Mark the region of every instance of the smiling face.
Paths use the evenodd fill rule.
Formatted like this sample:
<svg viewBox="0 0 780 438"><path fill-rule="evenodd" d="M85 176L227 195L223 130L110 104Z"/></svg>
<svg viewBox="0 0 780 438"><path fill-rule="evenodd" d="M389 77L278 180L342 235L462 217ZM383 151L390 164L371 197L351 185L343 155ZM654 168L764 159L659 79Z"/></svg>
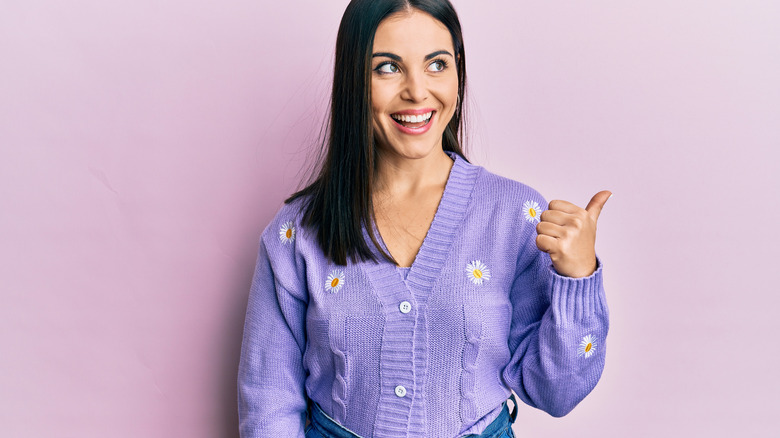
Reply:
<svg viewBox="0 0 780 438"><path fill-rule="evenodd" d="M406 158L423 158L442 149L442 134L456 111L458 90L458 80L455 56L451 34L445 26L430 15L418 10L393 14L381 22L376 31L372 53L371 94L374 134L380 153L394 154Z"/></svg>

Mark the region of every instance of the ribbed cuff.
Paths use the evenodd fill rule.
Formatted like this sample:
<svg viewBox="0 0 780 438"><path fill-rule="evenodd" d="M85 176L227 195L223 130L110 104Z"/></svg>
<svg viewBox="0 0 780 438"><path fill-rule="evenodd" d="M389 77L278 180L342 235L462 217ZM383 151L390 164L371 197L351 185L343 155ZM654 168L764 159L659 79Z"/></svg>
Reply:
<svg viewBox="0 0 780 438"><path fill-rule="evenodd" d="M552 287L551 304L556 325L565 325L582 321L607 312L606 300L604 291L602 270L603 264L597 255L597 268L589 277L575 278L563 276L557 273L552 265L548 266L552 276Z"/></svg>

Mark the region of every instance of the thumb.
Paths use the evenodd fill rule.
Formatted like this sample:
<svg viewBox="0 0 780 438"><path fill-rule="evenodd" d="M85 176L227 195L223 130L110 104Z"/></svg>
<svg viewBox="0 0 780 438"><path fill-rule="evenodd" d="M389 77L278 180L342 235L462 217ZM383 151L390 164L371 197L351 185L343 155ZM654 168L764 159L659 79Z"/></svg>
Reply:
<svg viewBox="0 0 780 438"><path fill-rule="evenodd" d="M605 190L601 191L594 195L588 204L585 209L591 216L594 220L598 218L604 205L608 199L612 196L612 192Z"/></svg>

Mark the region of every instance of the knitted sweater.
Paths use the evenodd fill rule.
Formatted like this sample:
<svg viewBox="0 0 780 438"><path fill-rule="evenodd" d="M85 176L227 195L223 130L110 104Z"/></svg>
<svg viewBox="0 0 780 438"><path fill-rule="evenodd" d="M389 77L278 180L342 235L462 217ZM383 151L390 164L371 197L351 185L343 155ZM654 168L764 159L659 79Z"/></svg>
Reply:
<svg viewBox="0 0 780 438"><path fill-rule="evenodd" d="M308 397L319 404L331 418L362 437L454 437L483 430L513 390L523 402L557 417L567 414L594 388L603 371L608 323L608 310L603 289L601 260L597 258L597 270L587 278L570 278L557 274L548 255L535 247L536 225L548 202L535 190L526 185L495 175L450 153L455 161L435 216L407 277L377 253L379 262L362 262L339 266L326 260L313 232L300 226L299 202L284 206L262 234L246 315L238 378L240 437L303 437Z"/></svg>

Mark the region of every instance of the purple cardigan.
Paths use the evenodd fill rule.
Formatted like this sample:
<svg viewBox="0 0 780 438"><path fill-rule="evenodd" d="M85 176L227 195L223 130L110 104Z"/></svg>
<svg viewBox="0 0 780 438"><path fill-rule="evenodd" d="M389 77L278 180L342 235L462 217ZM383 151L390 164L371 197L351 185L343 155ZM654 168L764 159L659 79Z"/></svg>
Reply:
<svg viewBox="0 0 780 438"><path fill-rule="evenodd" d="M450 437L481 432L494 417L512 389L523 402L557 417L567 414L596 386L604 367L608 312L603 286L601 260L592 276L575 279L556 274L548 255L535 247L536 223L547 202L537 191L521 183L500 177L451 154L455 161L436 215L405 281L396 266L384 260L338 266L326 260L311 231L300 227L299 202L284 206L263 233L248 302L238 376L238 401L241 437L303 437L308 397L319 404L331 418L362 437Z"/></svg>

